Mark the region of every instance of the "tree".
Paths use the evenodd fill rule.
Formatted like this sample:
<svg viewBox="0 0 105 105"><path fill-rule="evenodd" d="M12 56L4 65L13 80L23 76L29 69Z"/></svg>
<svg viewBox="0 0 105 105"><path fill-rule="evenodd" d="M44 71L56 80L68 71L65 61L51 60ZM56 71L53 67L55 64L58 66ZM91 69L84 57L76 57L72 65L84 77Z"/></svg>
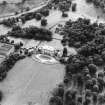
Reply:
<svg viewBox="0 0 105 105"><path fill-rule="evenodd" d="M95 85L97 84L97 78L92 78L92 82L94 86Z"/></svg>
<svg viewBox="0 0 105 105"><path fill-rule="evenodd" d="M65 97L68 101L71 97L72 100L76 100L77 90L75 89L68 89L65 93Z"/></svg>
<svg viewBox="0 0 105 105"><path fill-rule="evenodd" d="M17 15L20 13L16 11L14 14Z"/></svg>
<svg viewBox="0 0 105 105"><path fill-rule="evenodd" d="M93 0L86 0L87 3L92 3Z"/></svg>
<svg viewBox="0 0 105 105"><path fill-rule="evenodd" d="M96 92L93 92L93 96L92 101L93 99L93 104L96 105L98 100L98 96Z"/></svg>
<svg viewBox="0 0 105 105"><path fill-rule="evenodd" d="M83 103L83 105L88 105L92 102L91 101L90 99L86 99Z"/></svg>
<svg viewBox="0 0 105 105"><path fill-rule="evenodd" d="M41 25L44 26L45 26L49 23L47 23L47 19L42 19L41 21Z"/></svg>
<svg viewBox="0 0 105 105"><path fill-rule="evenodd" d="M88 67L84 67L83 70L83 74L84 76L89 75L89 71ZM90 75L89 77L91 77Z"/></svg>
<svg viewBox="0 0 105 105"><path fill-rule="evenodd" d="M3 94L1 90L0 92L0 102L1 102L3 98Z"/></svg>
<svg viewBox="0 0 105 105"><path fill-rule="evenodd" d="M74 65L75 64L68 64L66 67L66 73L67 75L70 71L71 73L72 74L76 74L77 72L76 73L76 69Z"/></svg>
<svg viewBox="0 0 105 105"><path fill-rule="evenodd" d="M102 66L103 65L103 61L102 56L101 56L97 54L95 54L93 60L95 65L96 64L98 66Z"/></svg>
<svg viewBox="0 0 105 105"><path fill-rule="evenodd" d="M58 87L56 88L55 88L53 92L53 96L58 96L63 99L64 93L64 88L62 87Z"/></svg>
<svg viewBox="0 0 105 105"><path fill-rule="evenodd" d="M22 2L21 0L22 4L24 4L26 0L22 0Z"/></svg>
<svg viewBox="0 0 105 105"><path fill-rule="evenodd" d="M75 12L76 10L76 8L77 4L75 3L73 4L72 5L72 11Z"/></svg>
<svg viewBox="0 0 105 105"><path fill-rule="evenodd" d="M39 19L40 21L42 17L40 13L36 13L35 18L35 19L39 21Z"/></svg>
<svg viewBox="0 0 105 105"><path fill-rule="evenodd" d="M90 97L91 97L92 93L91 95L91 90L90 89L86 89L85 98L86 99Z"/></svg>
<svg viewBox="0 0 105 105"><path fill-rule="evenodd" d="M20 41L20 47L22 47L23 46L23 42Z"/></svg>
<svg viewBox="0 0 105 105"><path fill-rule="evenodd" d="M101 55L103 60L105 61L105 51L102 51Z"/></svg>
<svg viewBox="0 0 105 105"><path fill-rule="evenodd" d="M68 76L65 76L63 81L65 85L65 86L69 84L70 83L70 79L71 79L69 74L70 74L69 72Z"/></svg>
<svg viewBox="0 0 105 105"><path fill-rule="evenodd" d="M82 100L83 102L82 96L78 96L77 98L77 102L78 102L82 104Z"/></svg>
<svg viewBox="0 0 105 105"><path fill-rule="evenodd" d="M105 104L105 96L101 94L102 95L99 95L98 99L99 105L101 105Z"/></svg>
<svg viewBox="0 0 105 105"><path fill-rule="evenodd" d="M64 12L62 12L62 17L68 17L68 14Z"/></svg>
<svg viewBox="0 0 105 105"><path fill-rule="evenodd" d="M31 9L28 7L26 7L26 11L29 11Z"/></svg>
<svg viewBox="0 0 105 105"><path fill-rule="evenodd" d="M51 97L49 101L49 105L63 105L62 99L61 98L57 96L52 96L54 97Z"/></svg>
<svg viewBox="0 0 105 105"><path fill-rule="evenodd" d="M59 10L62 11L69 11L69 10L71 6L71 1L62 1L64 2L59 2Z"/></svg>
<svg viewBox="0 0 105 105"><path fill-rule="evenodd" d="M14 48L15 46L15 51L19 50L20 46L20 44L15 44Z"/></svg>
<svg viewBox="0 0 105 105"><path fill-rule="evenodd" d="M19 25L15 25L12 27L12 31L16 31L21 30L21 27Z"/></svg>
<svg viewBox="0 0 105 105"><path fill-rule="evenodd" d="M25 55L28 55L28 49L25 49Z"/></svg>
<svg viewBox="0 0 105 105"><path fill-rule="evenodd" d="M98 85L94 85L92 91L93 92L97 92L98 94L99 90L99 86Z"/></svg>
<svg viewBox="0 0 105 105"><path fill-rule="evenodd" d="M42 10L44 9L42 9L40 13L44 16L46 17L49 16L49 10L47 9Z"/></svg>
<svg viewBox="0 0 105 105"><path fill-rule="evenodd" d="M97 78L98 80L99 92L101 93L102 92L105 85L105 83L103 79L101 78Z"/></svg>
<svg viewBox="0 0 105 105"><path fill-rule="evenodd" d="M66 92L65 90L64 99L64 105L71 105L71 101L73 100L72 97L72 90L67 90Z"/></svg>
<svg viewBox="0 0 105 105"><path fill-rule="evenodd" d="M2 4L5 5L7 4L7 1L3 1Z"/></svg>
<svg viewBox="0 0 105 105"><path fill-rule="evenodd" d="M97 66L93 64L89 64L88 66L90 74L92 75L90 76L94 76L96 74L97 70Z"/></svg>
<svg viewBox="0 0 105 105"><path fill-rule="evenodd" d="M66 47L63 48L63 53L62 57L67 57L68 52Z"/></svg>
<svg viewBox="0 0 105 105"><path fill-rule="evenodd" d="M85 85L85 89L92 90L93 89L93 85L92 80L87 80L89 81L86 81Z"/></svg>
<svg viewBox="0 0 105 105"><path fill-rule="evenodd" d="M25 24L26 21L24 17L21 18L22 24Z"/></svg>
<svg viewBox="0 0 105 105"><path fill-rule="evenodd" d="M14 40L11 40L11 44L14 44Z"/></svg>
<svg viewBox="0 0 105 105"><path fill-rule="evenodd" d="M104 72L98 72L98 78L100 78L100 76L103 80L104 74Z"/></svg>
<svg viewBox="0 0 105 105"><path fill-rule="evenodd" d="M88 74L84 75L84 77L85 81L83 82L90 80L91 79L91 75L89 74Z"/></svg>

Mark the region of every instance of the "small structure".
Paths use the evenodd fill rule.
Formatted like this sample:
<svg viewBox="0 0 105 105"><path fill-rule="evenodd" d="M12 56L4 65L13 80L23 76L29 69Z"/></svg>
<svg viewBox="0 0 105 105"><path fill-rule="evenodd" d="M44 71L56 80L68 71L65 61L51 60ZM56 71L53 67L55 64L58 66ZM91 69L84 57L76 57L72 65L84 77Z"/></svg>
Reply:
<svg viewBox="0 0 105 105"><path fill-rule="evenodd" d="M9 56L9 54L14 52L14 45L5 43L1 43L0 41L0 55L5 56Z"/></svg>
<svg viewBox="0 0 105 105"><path fill-rule="evenodd" d="M7 56L9 56L10 53L14 52L14 45L3 43L0 42L0 64L4 61Z"/></svg>
<svg viewBox="0 0 105 105"><path fill-rule="evenodd" d="M5 56L4 55L0 55L0 64L5 60Z"/></svg>

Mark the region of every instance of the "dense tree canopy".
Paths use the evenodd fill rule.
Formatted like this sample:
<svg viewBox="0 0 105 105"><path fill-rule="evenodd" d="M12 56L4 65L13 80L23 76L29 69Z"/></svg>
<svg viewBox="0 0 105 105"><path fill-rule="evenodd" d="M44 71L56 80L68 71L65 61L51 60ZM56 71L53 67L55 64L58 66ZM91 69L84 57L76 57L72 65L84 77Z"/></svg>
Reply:
<svg viewBox="0 0 105 105"><path fill-rule="evenodd" d="M75 96L79 101L72 99L72 96L70 90L68 93L68 99L64 94L64 98L66 105L90 105L91 103L95 105L99 104L101 105L105 104L105 93L104 95L100 95L103 94L105 87L105 79L104 81L105 73L105 68L102 67L105 65L105 25L101 23L99 23L99 24L95 22L93 23L88 19L79 18L75 21L70 20L68 21L67 21L62 29L60 34L63 35L63 38L61 42L63 45L67 45L67 46L76 48L77 52L77 54L75 55L70 55L68 58L68 60L65 56L66 62L64 63L65 65L65 75L63 83L65 84L65 77L66 79L66 83L65 87L69 89L75 89L78 91L76 96L75 94ZM80 96L80 99L78 99L78 96ZM84 101L81 103L82 99ZM101 66L101 70L100 68ZM84 95L84 99L83 97ZM66 90L65 91L66 93Z"/></svg>
<svg viewBox="0 0 105 105"><path fill-rule="evenodd" d="M52 32L48 30L43 28L40 28L32 26L28 28L22 28L24 29L20 28L22 29L18 28L20 29L16 30L13 28L12 31L8 32L8 36L10 36L18 38L32 39L46 41L51 41L52 39Z"/></svg>

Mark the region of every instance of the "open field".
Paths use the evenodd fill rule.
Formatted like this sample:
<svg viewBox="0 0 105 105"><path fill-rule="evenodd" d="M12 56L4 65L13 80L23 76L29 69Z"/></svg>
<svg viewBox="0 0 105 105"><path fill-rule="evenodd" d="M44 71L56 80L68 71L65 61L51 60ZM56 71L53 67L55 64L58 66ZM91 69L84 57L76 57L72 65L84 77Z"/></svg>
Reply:
<svg viewBox="0 0 105 105"><path fill-rule="evenodd" d="M7 77L3 83L0 83L0 89L3 90L4 94L4 99L2 105L22 105L26 104L26 103L31 101L35 103L39 103L45 105L45 104L47 101L49 93L52 89L56 87L56 83L57 84L62 81L63 77L64 71L63 72L64 68L63 65L57 64L51 65L47 65L36 62L31 58L27 58L23 60L18 62L14 67L9 73Z"/></svg>
<svg viewBox="0 0 105 105"><path fill-rule="evenodd" d="M43 3L45 3L43 2L47 0L26 0L26 2L22 4L21 1L23 0L16 1L18 0L9 0L8 2L8 0L6 1L10 4L6 4L4 7L4 5L0 5L0 16L3 16L15 13L17 11L21 11L23 9L28 8L26 7L32 8L37 7ZM17 4L12 4L12 3L16 3ZM1 4L2 0L0 2Z"/></svg>

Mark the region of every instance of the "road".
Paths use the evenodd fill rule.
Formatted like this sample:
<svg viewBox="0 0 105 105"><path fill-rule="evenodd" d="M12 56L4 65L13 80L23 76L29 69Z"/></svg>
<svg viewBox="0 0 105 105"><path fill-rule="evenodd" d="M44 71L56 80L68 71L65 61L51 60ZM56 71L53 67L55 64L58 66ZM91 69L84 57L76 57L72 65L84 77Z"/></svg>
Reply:
<svg viewBox="0 0 105 105"><path fill-rule="evenodd" d="M1 20L6 19L14 17L18 17L22 15L23 14L24 14L37 11L37 10L42 8L42 7L46 6L49 1L49 0L44 4L40 4L40 6L38 7L32 8L31 10L20 13L18 15L14 15L14 13L9 14L5 16L1 16L0 19L0 21L3 21Z"/></svg>

